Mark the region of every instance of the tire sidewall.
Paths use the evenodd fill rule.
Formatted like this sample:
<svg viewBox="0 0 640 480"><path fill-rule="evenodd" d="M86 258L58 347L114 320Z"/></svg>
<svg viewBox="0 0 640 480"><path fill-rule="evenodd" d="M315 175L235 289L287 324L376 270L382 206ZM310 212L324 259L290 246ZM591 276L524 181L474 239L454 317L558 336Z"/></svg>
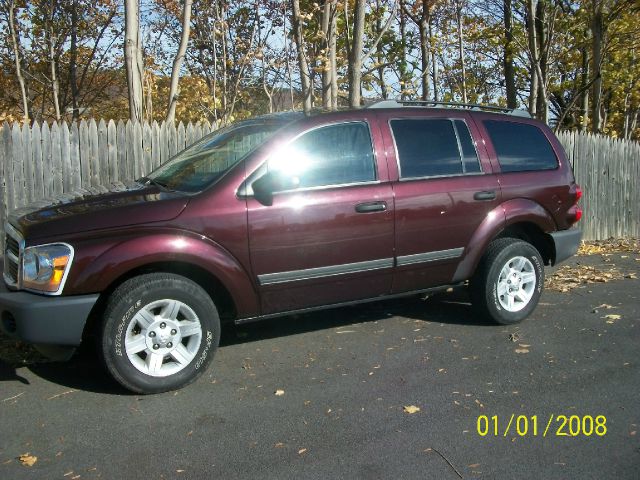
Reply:
<svg viewBox="0 0 640 480"><path fill-rule="evenodd" d="M544 267L542 259L537 250L532 246L524 242L516 242L503 249L496 257L488 272L487 279L487 306L489 313L498 323L505 324L513 324L521 321L530 315L536 307L543 291L544 283ZM536 285L532 296L528 303L522 310L515 312L508 312L500 303L498 293L498 280L502 269L510 259L520 256L525 257L532 263L536 277Z"/></svg>
<svg viewBox="0 0 640 480"><path fill-rule="evenodd" d="M219 343L220 333L219 318L214 305L208 296L203 298L196 289L200 289L202 294L207 295L196 284L191 285L183 280L184 286L141 286L133 289L117 301L108 312L104 327L102 342L104 359L112 375L122 384L131 390L141 393L155 393L177 389L190 383L205 371L212 359ZM189 306L196 313L202 328L202 337L197 353L191 363L177 373L164 377L154 377L140 372L130 361L125 349L125 339L127 330L135 314L142 308L152 302L160 299L170 299L177 300Z"/></svg>

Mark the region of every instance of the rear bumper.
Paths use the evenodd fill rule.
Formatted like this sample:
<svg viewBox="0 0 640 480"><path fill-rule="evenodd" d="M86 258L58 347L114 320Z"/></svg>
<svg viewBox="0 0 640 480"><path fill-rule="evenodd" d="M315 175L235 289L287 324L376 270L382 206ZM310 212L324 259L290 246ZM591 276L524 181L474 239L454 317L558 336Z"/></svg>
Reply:
<svg viewBox="0 0 640 480"><path fill-rule="evenodd" d="M0 330L12 337L29 343L54 345L77 346L81 343L83 331L89 315L98 299L98 294L65 297L57 297L44 296L26 292L10 292L2 291L0 295Z"/></svg>
<svg viewBox="0 0 640 480"><path fill-rule="evenodd" d="M574 255L579 249L582 237L582 230L577 228L574 228L556 232L550 234L553 240L555 249L554 265L558 264Z"/></svg>

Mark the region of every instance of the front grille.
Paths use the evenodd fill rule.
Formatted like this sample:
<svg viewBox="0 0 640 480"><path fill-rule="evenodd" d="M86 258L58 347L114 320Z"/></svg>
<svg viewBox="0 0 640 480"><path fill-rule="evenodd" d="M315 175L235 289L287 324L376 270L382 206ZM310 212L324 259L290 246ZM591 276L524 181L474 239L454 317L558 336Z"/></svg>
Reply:
<svg viewBox="0 0 640 480"><path fill-rule="evenodd" d="M7 234L5 239L6 251L11 253L17 257L18 255L19 257L19 242L15 239L11 237Z"/></svg>
<svg viewBox="0 0 640 480"><path fill-rule="evenodd" d="M18 285L19 263L21 254L24 247L24 242L19 232L13 228L10 224L6 223L5 226L5 240L4 263L4 281L10 286L15 287Z"/></svg>

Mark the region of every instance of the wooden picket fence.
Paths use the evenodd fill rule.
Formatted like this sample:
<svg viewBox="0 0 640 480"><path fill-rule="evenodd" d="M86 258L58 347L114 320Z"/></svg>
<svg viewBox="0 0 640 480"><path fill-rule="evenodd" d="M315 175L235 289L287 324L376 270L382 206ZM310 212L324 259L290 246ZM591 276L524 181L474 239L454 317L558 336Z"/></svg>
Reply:
<svg viewBox="0 0 640 480"><path fill-rule="evenodd" d="M4 123L0 128L0 244L4 243L4 222L9 212L32 202L56 196L60 194L141 177L214 129L209 123L169 124L124 122L84 120L79 123L43 124L30 126ZM640 237L640 152L640 144L598 136L562 132L559 136L573 165L576 178L585 193L582 202L585 214L582 224L586 239L597 240L612 237Z"/></svg>
<svg viewBox="0 0 640 480"><path fill-rule="evenodd" d="M572 164L577 183L582 187L583 196L580 202L585 213L581 222L585 240L603 240L609 238L640 237L640 143L596 135L573 132L562 132L558 136Z"/></svg>

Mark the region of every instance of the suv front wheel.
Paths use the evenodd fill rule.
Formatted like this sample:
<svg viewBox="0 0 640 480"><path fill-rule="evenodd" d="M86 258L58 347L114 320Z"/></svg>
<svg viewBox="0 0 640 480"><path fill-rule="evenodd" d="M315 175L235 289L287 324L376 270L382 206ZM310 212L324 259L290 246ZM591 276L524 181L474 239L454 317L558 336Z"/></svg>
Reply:
<svg viewBox="0 0 640 480"><path fill-rule="evenodd" d="M544 269L542 257L536 248L527 242L511 238L502 238L493 241L489 246L478 267L475 274L470 283L470 291L473 304L481 313L500 324L511 324L519 322L529 316L536 306L542 293L544 282Z"/></svg>
<svg viewBox="0 0 640 480"><path fill-rule="evenodd" d="M121 284L109 298L106 306L100 346L104 362L111 375L124 387L137 393L157 393L180 388L192 382L206 370L218 345L220 336L220 323L218 313L209 295L196 283L182 276L166 273L154 273L137 276Z"/></svg>

